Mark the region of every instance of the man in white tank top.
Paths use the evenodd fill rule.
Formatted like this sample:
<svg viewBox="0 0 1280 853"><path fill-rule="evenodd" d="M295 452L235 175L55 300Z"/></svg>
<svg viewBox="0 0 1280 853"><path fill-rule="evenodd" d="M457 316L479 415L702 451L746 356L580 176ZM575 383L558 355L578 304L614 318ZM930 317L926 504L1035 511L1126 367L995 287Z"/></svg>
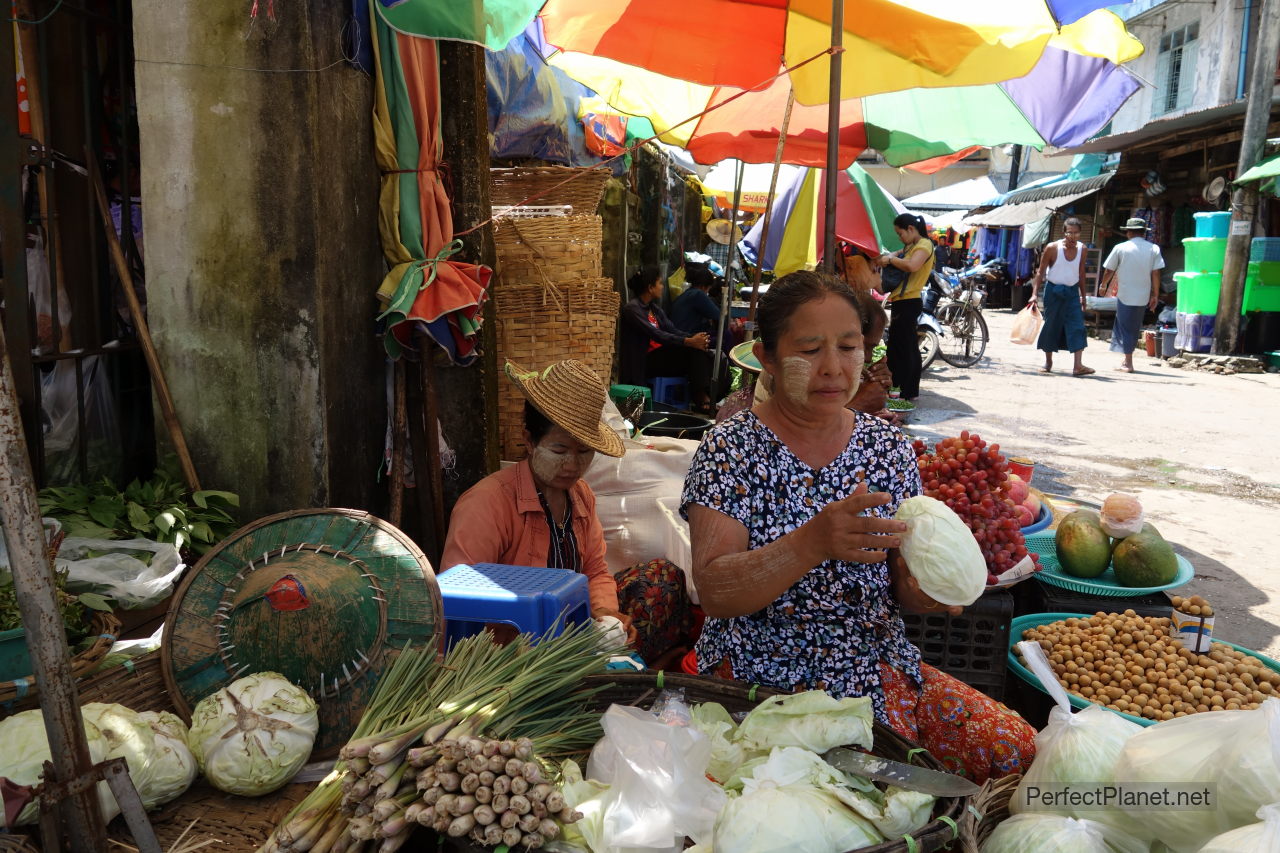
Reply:
<svg viewBox="0 0 1280 853"><path fill-rule="evenodd" d="M1065 220L1063 228L1064 239L1049 244L1043 251L1039 268L1033 280L1031 303L1039 305L1044 321L1036 346L1045 353L1045 364L1041 369L1045 374L1053 371L1053 353L1062 348L1074 355L1073 375L1082 377L1096 372L1083 364L1082 357L1087 341L1084 326L1083 310L1086 303L1084 266L1085 248L1079 241L1081 226L1079 220L1073 217Z"/></svg>

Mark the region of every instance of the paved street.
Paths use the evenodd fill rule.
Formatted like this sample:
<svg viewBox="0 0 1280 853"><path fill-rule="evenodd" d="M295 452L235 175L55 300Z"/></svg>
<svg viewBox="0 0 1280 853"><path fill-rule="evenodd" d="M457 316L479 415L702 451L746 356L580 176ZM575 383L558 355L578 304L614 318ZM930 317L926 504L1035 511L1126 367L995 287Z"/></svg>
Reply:
<svg viewBox="0 0 1280 853"><path fill-rule="evenodd" d="M969 429L998 442L1008 455L1024 455L1037 461L1034 485L1044 491L1100 502L1109 492L1124 491L1139 495L1149 519L1195 567L1197 577L1185 588L1208 599L1217 613L1216 636L1280 657L1280 412L1280 374L1223 376L1174 368L1135 352L1136 374L1115 371L1121 356L1108 352L1106 344L1091 338L1084 362L1098 371L1093 377L1070 376L1071 355L1057 354L1054 375L1040 374L1041 352L1008 342L1013 315L1008 309L985 312L993 337L982 364L972 369L954 369L940 359L927 374L910 432L929 438Z"/></svg>

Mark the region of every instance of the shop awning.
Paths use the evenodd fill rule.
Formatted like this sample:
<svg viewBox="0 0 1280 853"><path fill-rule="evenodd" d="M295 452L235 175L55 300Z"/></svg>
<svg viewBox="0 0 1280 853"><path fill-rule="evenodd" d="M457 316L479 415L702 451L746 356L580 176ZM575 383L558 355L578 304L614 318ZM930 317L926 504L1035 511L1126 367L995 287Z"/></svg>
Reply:
<svg viewBox="0 0 1280 853"><path fill-rule="evenodd" d="M1007 203L987 212L967 216L962 221L965 226L1019 227L1041 219L1053 212L1079 199L1096 192L1099 187L1046 199L1011 204Z"/></svg>
<svg viewBox="0 0 1280 853"><path fill-rule="evenodd" d="M1275 179L1280 177L1280 153L1262 161L1238 177L1234 183L1238 184L1261 180L1267 181L1260 187L1265 190L1268 184L1274 185Z"/></svg>
<svg viewBox="0 0 1280 853"><path fill-rule="evenodd" d="M1058 153L1068 153L1119 152L1158 142L1172 142L1174 136L1238 120L1242 122L1247 108L1247 99L1241 99L1230 103L1185 113L1173 117L1154 120L1135 130L1098 137L1082 144L1065 149ZM1280 100L1273 98L1273 113Z"/></svg>

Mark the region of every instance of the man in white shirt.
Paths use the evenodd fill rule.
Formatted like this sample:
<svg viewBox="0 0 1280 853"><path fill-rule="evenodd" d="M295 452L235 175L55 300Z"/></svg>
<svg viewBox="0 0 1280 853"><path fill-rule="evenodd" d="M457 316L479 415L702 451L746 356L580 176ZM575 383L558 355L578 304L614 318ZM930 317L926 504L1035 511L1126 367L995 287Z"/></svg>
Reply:
<svg viewBox="0 0 1280 853"><path fill-rule="evenodd" d="M1130 218L1123 228L1129 240L1114 247L1104 263L1105 273L1101 289L1106 294L1114 281L1117 299L1117 307L1110 349L1123 354L1125 360L1118 369L1130 373L1134 371L1132 358L1145 312L1155 308L1160 290L1160 271L1165 265L1159 247L1145 239L1147 224L1142 218Z"/></svg>

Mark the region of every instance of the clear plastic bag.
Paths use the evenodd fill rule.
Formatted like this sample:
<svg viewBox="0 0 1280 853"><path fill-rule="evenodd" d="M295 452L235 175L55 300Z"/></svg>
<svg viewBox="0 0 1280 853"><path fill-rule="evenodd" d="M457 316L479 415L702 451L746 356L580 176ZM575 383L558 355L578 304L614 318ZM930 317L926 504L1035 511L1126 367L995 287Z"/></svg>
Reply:
<svg viewBox="0 0 1280 853"><path fill-rule="evenodd" d="M75 593L95 593L111 599L122 609L142 609L156 605L171 595L174 586L185 567L174 545L144 539L122 540L101 540L67 537L63 542L56 563L58 568L67 572L66 590Z"/></svg>
<svg viewBox="0 0 1280 853"><path fill-rule="evenodd" d="M1093 821L1045 814L1022 814L1011 817L998 825L981 847L981 853L1104 853L1149 853L1149 843Z"/></svg>
<svg viewBox="0 0 1280 853"><path fill-rule="evenodd" d="M1034 345L1038 337L1043 320L1039 310L1034 303L1023 308L1016 317L1010 333L1010 339L1012 343L1024 345Z"/></svg>
<svg viewBox="0 0 1280 853"><path fill-rule="evenodd" d="M1068 805L1057 805L1048 809L1028 800L1030 790L1057 791L1113 782L1115 768L1125 744L1131 737L1142 731L1143 727L1098 706L1090 706L1076 713L1056 706L1050 712L1048 725L1036 735L1036 759L1023 777L1008 807L1012 815L1027 812L1056 814L1066 817L1098 819L1097 809L1077 810Z"/></svg>
<svg viewBox="0 0 1280 853"><path fill-rule="evenodd" d="M80 482L78 441L86 442L87 481L92 482L103 477L116 478L121 461L121 444L115 403L109 380L100 356L82 358L82 384L84 404L84 435L80 436L77 412L77 388L75 362L71 359L59 360L41 380L42 412L46 483L51 486Z"/></svg>
<svg viewBox="0 0 1280 853"><path fill-rule="evenodd" d="M1262 821L1230 831L1211 839L1198 853L1280 853L1280 804L1272 804L1260 808L1256 815Z"/></svg>
<svg viewBox="0 0 1280 853"><path fill-rule="evenodd" d="M653 713L636 708L612 705L601 718L605 736L592 750L586 776L610 787L603 797L603 835L609 851L636 848L677 853L683 849L685 836L697 843L711 843L715 819L728 800L725 790L705 777L712 750L710 740L693 726L671 726L658 719Z"/></svg>

